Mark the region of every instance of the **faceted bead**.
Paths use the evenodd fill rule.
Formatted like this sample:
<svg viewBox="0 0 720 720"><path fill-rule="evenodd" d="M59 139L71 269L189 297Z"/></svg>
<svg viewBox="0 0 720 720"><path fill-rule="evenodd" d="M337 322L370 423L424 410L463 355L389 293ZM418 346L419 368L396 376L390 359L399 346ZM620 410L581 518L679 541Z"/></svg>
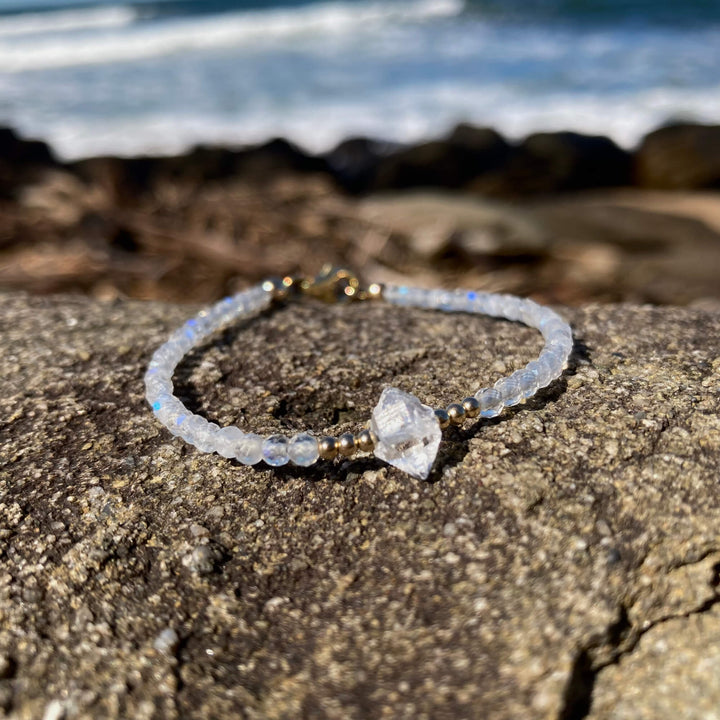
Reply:
<svg viewBox="0 0 720 720"><path fill-rule="evenodd" d="M505 406L515 406L523 400L523 394L518 379L515 375L511 375L496 382L494 387L500 393Z"/></svg>
<svg viewBox="0 0 720 720"><path fill-rule="evenodd" d="M175 425L177 418L187 412L184 407L176 398L172 397L169 401L163 403L161 408L154 413L161 423L167 427Z"/></svg>
<svg viewBox="0 0 720 720"><path fill-rule="evenodd" d="M176 417L174 422L169 424L166 426L172 435L177 436L182 436L183 432L183 425L190 416L190 413L183 407L182 412Z"/></svg>
<svg viewBox="0 0 720 720"><path fill-rule="evenodd" d="M215 440L215 448L217 453L223 457L228 458L232 458L236 456L238 443L242 440L244 434L237 426L228 426L220 429Z"/></svg>
<svg viewBox="0 0 720 720"><path fill-rule="evenodd" d="M182 435L183 439L192 444L202 452L211 452L215 449L214 444L214 434L219 429L216 425L209 423L199 415L193 415L182 425Z"/></svg>
<svg viewBox="0 0 720 720"><path fill-rule="evenodd" d="M209 422L202 433L198 436L196 443L196 447L203 452L211 453L215 451L216 447L216 440L220 427L215 423Z"/></svg>
<svg viewBox="0 0 720 720"><path fill-rule="evenodd" d="M263 458L267 464L276 467L286 465L289 461L289 442L288 438L282 435L273 435L265 439L262 449L262 454Z"/></svg>
<svg viewBox="0 0 720 720"><path fill-rule="evenodd" d="M296 465L304 467L310 466L316 462L319 456L318 440L307 433L301 433L291 438L288 450L289 459Z"/></svg>
<svg viewBox="0 0 720 720"><path fill-rule="evenodd" d="M169 404L173 402L174 398L171 393L160 393L152 398L148 398L152 400L151 404L153 412L156 416L162 412L163 408L166 408Z"/></svg>
<svg viewBox="0 0 720 720"><path fill-rule="evenodd" d="M537 375L535 370L526 368L516 373L524 399L528 398L535 394L538 388L537 381Z"/></svg>
<svg viewBox="0 0 720 720"><path fill-rule="evenodd" d="M539 359L528 364L527 368L532 370L536 373L538 389L539 388L545 387L553 381L553 367L551 362L542 355L541 355Z"/></svg>
<svg viewBox="0 0 720 720"><path fill-rule="evenodd" d="M488 418L494 417L500 414L504 407L502 396L495 388L486 388L477 392L475 396L480 404L480 413L481 417Z"/></svg>
<svg viewBox="0 0 720 720"><path fill-rule="evenodd" d="M263 455L263 437L259 435L250 433L251 434L243 434L243 437L238 440L235 447L235 458L244 465L254 465L262 459Z"/></svg>
<svg viewBox="0 0 720 720"><path fill-rule="evenodd" d="M552 379L554 379L560 375L567 361L568 354L562 348L555 346L551 346L550 348L546 348L541 354L540 361L548 363L551 373Z"/></svg>
<svg viewBox="0 0 720 720"><path fill-rule="evenodd" d="M441 431L433 409L423 404L414 396L395 388L385 388L372 414L371 429L376 438L374 454L379 458L416 478L427 479L435 459L441 438Z"/></svg>

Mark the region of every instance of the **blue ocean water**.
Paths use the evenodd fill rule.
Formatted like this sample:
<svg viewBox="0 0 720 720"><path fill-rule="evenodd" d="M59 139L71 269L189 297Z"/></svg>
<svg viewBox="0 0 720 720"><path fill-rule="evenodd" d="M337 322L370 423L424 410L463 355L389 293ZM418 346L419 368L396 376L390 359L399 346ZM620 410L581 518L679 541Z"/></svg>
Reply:
<svg viewBox="0 0 720 720"><path fill-rule="evenodd" d="M346 137L359 134L404 142L439 135L461 120L495 127L514 138L535 130L571 129L609 135L629 147L650 129L673 118L720 122L720 0L237 0L137 0L123 3L116 0L0 0L0 123L46 139L66 158L102 153L178 152L197 142L255 143L280 134L318 152Z"/></svg>

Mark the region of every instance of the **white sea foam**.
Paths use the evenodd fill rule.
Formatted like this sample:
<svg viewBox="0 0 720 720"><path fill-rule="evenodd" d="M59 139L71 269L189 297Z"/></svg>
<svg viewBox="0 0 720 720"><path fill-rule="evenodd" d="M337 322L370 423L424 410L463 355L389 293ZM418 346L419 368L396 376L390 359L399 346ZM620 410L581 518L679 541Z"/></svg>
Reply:
<svg viewBox="0 0 720 720"><path fill-rule="evenodd" d="M49 139L61 156L70 159L109 153L123 155L178 153L197 143L237 144L258 143L276 135L287 137L310 151L323 152L349 136L358 134L404 142L415 142L442 135L458 122L465 121L496 127L515 140L532 132L568 130L609 136L624 147L633 148L644 134L670 119L680 118L710 123L720 117L720 85L705 91L653 89L638 94L608 98L590 96L579 98L571 94L559 93L540 99L509 92L501 84L478 88L458 85L433 92L409 91L343 103L331 102L290 108L284 113L269 113L256 109L230 117L197 113L152 113L125 119L57 121L49 128L32 122L24 124L25 131Z"/></svg>
<svg viewBox="0 0 720 720"><path fill-rule="evenodd" d="M311 35L314 41L321 42L324 35L336 38L344 33L366 32L390 22L411 22L458 16L464 10L464 0L395 0L386 3L378 1L365 3L337 2L305 6L299 8L241 12L203 18L177 19L160 24L140 23L119 33L109 32L68 39L61 35L39 40L0 43L0 72L13 72L75 66L113 63L158 57L186 51L269 44L296 36ZM116 22L122 19L123 10L119 7Z"/></svg>
<svg viewBox="0 0 720 720"><path fill-rule="evenodd" d="M32 17L25 14L26 31L0 34L0 124L11 124L25 133L49 140L65 159L98 154L177 153L196 143L256 143L280 134L313 151L324 151L349 135L360 134L408 143L443 134L459 120L494 126L513 139L538 130L570 130L608 135L629 148L646 132L673 117L716 123L720 117L720 27L615 29L496 22L473 11L463 13L463 0L335 0L318 4L185 18L157 16L155 20L96 14L97 28L78 26L83 10L62 29L30 31Z"/></svg>
<svg viewBox="0 0 720 720"><path fill-rule="evenodd" d="M39 13L25 13L0 17L0 41L7 38L32 35L64 33L80 30L115 28L125 27L132 24L137 18L137 13L134 9L129 7L118 6L103 8L91 8L79 10L63 10Z"/></svg>

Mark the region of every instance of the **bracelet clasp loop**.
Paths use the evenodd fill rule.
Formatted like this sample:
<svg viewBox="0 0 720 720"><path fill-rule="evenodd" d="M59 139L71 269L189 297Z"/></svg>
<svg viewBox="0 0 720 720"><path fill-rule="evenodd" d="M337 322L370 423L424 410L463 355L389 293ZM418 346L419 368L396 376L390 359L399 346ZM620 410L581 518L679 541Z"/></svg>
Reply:
<svg viewBox="0 0 720 720"><path fill-rule="evenodd" d="M336 267L328 264L323 267L318 275L312 279L304 279L300 281L299 286L303 294L325 302L336 302L354 300L364 300L381 297L382 287L378 284L372 284L366 289L361 287L359 279L352 271L346 268Z"/></svg>

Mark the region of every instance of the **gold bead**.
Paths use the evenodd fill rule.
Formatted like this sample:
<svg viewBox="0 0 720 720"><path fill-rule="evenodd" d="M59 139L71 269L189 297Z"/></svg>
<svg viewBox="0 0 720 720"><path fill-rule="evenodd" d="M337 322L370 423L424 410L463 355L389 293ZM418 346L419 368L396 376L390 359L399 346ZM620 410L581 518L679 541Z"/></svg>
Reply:
<svg viewBox="0 0 720 720"><path fill-rule="evenodd" d="M343 433L338 439L338 450L341 455L350 456L356 452L355 436L351 433Z"/></svg>
<svg viewBox="0 0 720 720"><path fill-rule="evenodd" d="M324 436L318 440L319 454L322 459L331 460L337 456L338 452L338 441L335 437L329 436Z"/></svg>
<svg viewBox="0 0 720 720"><path fill-rule="evenodd" d="M447 408L447 413L451 423L456 425L460 425L464 422L466 415L464 407L458 403L451 403Z"/></svg>
<svg viewBox="0 0 720 720"><path fill-rule="evenodd" d="M443 409L436 409L435 414L438 420L441 429L446 429L450 423L450 419L447 412Z"/></svg>
<svg viewBox="0 0 720 720"><path fill-rule="evenodd" d="M462 405L468 418L475 418L479 413L480 409L480 405L478 400L475 397L471 396L466 398L462 401Z"/></svg>
<svg viewBox="0 0 720 720"><path fill-rule="evenodd" d="M373 434L368 428L359 433L356 439L356 444L359 449L364 452L372 452L375 446L375 438Z"/></svg>

